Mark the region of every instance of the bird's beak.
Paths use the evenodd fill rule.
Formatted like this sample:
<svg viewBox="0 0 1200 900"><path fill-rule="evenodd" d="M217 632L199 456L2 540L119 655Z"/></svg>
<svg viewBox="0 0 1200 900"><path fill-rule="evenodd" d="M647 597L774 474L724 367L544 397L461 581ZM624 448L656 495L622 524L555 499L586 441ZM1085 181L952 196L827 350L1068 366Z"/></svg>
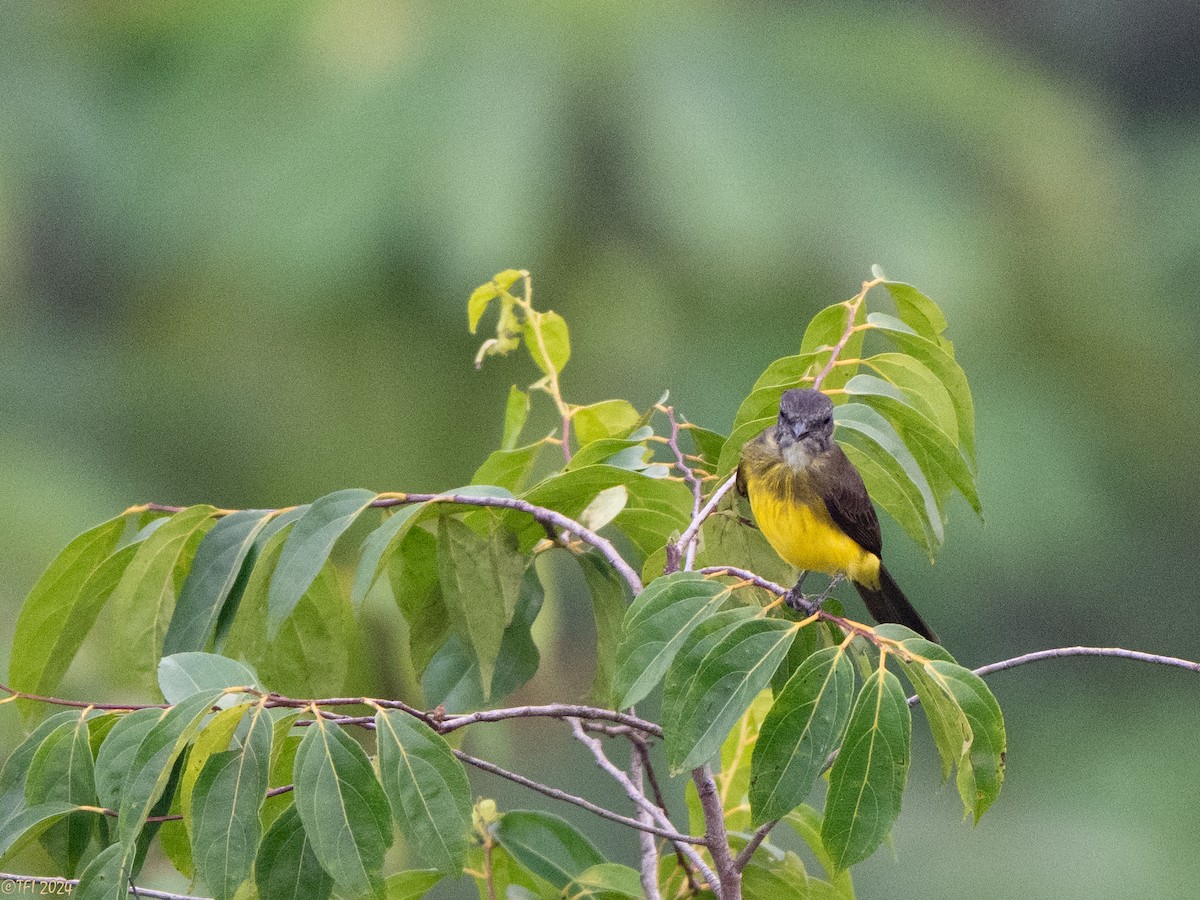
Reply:
<svg viewBox="0 0 1200 900"><path fill-rule="evenodd" d="M797 422L792 425L792 432L797 441L802 440L808 432L808 429L805 422Z"/></svg>

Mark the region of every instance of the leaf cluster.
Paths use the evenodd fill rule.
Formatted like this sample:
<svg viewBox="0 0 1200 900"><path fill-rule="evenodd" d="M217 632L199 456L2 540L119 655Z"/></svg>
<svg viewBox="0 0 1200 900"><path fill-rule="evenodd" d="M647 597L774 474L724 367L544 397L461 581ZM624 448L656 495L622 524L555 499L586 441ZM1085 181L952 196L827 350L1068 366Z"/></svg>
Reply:
<svg viewBox="0 0 1200 900"><path fill-rule="evenodd" d="M780 394L793 386L820 387L837 403L837 437L859 467L873 496L931 556L941 540L947 500L957 491L977 510L972 401L936 305L910 286L876 277L855 297L819 312L805 333L799 354L771 363L740 408L729 437L688 423L663 399L644 411L619 398L577 405L563 393L571 340L563 317L534 307L529 273L508 269L470 295L470 330L493 308L497 331L482 344L476 362L526 347L539 377L508 394L499 446L461 489L422 495L346 488L288 510L137 506L79 536L64 549L32 590L18 619L9 682L33 731L0 771L0 858L37 838L88 896L121 896L155 836L174 864L217 896L417 895L440 878L467 870L498 895L640 896L638 873L606 861L582 834L556 817L472 804L461 756L437 730L443 716L492 706L534 677L541 658L532 631L547 594L536 559L547 552L575 561L591 596L596 636L592 703L619 711L661 690L665 756L672 775L718 765L726 827L735 835L782 820L811 847L827 878L811 878L799 859L768 844L742 864L748 897L805 883L808 896L849 891L845 869L877 849L897 816L909 763L911 718L900 674L921 700L944 768L976 820L996 798L1003 776L1004 732L1000 711L986 686L941 648L893 626L870 628L828 611L800 620L781 609L770 581L791 575L734 505L718 505L743 443L773 421ZM423 695L406 704L363 700L352 715L336 699L351 672L359 611L370 595L393 599ZM41 719L87 635L102 616L121 649L119 664L166 700L164 707L112 710L85 705ZM430 868L384 877L381 867L396 834ZM526 439L533 401L547 403L560 424L547 435ZM868 291L883 287L897 314L867 310ZM822 813L805 804L825 771L830 782ZM663 859L662 882L684 876L677 862ZM345 568L347 533L365 534ZM868 337L890 347L866 356Z"/></svg>

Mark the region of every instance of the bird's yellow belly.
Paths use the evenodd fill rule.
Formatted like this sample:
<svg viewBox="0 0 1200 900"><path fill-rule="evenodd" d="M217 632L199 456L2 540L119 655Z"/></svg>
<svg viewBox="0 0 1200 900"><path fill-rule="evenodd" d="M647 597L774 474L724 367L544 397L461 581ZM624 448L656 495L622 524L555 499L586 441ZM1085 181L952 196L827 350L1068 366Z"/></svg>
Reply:
<svg viewBox="0 0 1200 900"><path fill-rule="evenodd" d="M841 531L823 508L819 509L788 499L778 498L769 491L750 491L751 506L761 530L776 553L793 567L829 574L845 573L854 581L870 585L878 583L879 559Z"/></svg>

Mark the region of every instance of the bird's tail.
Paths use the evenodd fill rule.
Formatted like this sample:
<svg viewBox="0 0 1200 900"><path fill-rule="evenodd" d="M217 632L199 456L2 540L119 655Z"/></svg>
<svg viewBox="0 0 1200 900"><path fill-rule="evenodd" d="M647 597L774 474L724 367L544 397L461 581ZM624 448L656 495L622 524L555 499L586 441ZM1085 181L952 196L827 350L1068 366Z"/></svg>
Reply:
<svg viewBox="0 0 1200 900"><path fill-rule="evenodd" d="M885 567L881 564L879 570L879 587L874 589L858 582L854 583L870 614L880 623L894 623L903 625L918 633L930 641L938 642L938 638L911 604Z"/></svg>

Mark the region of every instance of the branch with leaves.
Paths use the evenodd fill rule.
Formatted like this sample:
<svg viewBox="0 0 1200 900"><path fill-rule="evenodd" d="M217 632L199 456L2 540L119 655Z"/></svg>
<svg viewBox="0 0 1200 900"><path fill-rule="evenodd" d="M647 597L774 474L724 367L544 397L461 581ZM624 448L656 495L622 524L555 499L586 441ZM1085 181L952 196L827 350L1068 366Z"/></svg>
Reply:
<svg viewBox="0 0 1200 900"><path fill-rule="evenodd" d="M200 892L226 899L253 889L259 897L418 896L442 879L469 875L484 896L678 897L709 890L721 900L778 896L783 888L852 898L850 867L874 853L890 832L906 785L914 705L920 704L947 779L953 776L967 813L977 820L1000 795L1006 741L1001 711L980 675L1053 656L1110 655L1194 669L1197 663L1110 648L1046 650L970 672L943 649L896 625L868 626L847 616L835 599L797 613L781 601L792 574L730 498L741 444L773 422L781 394L794 387L821 388L836 404L837 437L879 503L932 558L942 540L946 503L957 492L976 510L973 406L939 309L917 289L875 275L857 295L814 316L796 354L770 364L739 409L728 437L690 423L664 398L644 411L619 398L585 405L569 401L563 377L571 346L563 317L534 307L530 273L507 269L471 295L467 311L472 333L495 310L496 334L483 342L476 363L525 347L539 373L536 382L509 390L500 444L461 489L421 493L345 489L295 508L245 510L142 504L72 540L34 587L21 611L4 702L19 706L30 732L0 769L0 862L38 841L84 898L120 898L133 889L152 841ZM547 598L535 560L546 553L580 569L596 620L595 676L587 703L499 704L537 674L541 658L531 630ZM465 748L481 728L534 717L558 720L624 792L630 807L616 810L496 764ZM420 695L401 699L341 695L350 668L356 620L369 595L391 605L405 626ZM618 824L636 835L637 869L607 861L583 832L555 815L473 802L466 766ZM146 703L96 704L55 695L90 631L123 648L121 667L149 696ZM348 597L342 592L332 553L356 522L376 518L358 550ZM420 867L384 875L384 857L398 830ZM664 775L686 778L687 828L663 800ZM771 842L782 825L811 849L820 873ZM523 444L536 398L549 405L554 429ZM651 695L661 698L658 722L632 711ZM819 810L812 799L826 771L829 785Z"/></svg>

